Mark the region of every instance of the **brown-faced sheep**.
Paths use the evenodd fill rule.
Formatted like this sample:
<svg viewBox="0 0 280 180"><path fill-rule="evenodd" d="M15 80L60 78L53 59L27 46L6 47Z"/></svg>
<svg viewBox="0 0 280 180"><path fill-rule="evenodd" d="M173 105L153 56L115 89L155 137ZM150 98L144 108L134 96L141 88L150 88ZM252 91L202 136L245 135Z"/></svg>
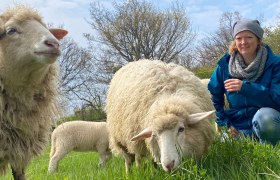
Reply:
<svg viewBox="0 0 280 180"><path fill-rule="evenodd" d="M21 5L16 6L8 9L0 15L0 176L5 174L8 166L10 163L14 179L25 180L25 170L32 157L39 154L48 142L52 123L59 113L60 109L58 102L58 69L56 61L60 51L58 39L62 39L68 32L61 29L48 29L42 21L41 17L36 11L29 7Z"/></svg>
<svg viewBox="0 0 280 180"><path fill-rule="evenodd" d="M140 166L141 157L152 155L155 162L160 163L165 171L171 171L177 168L181 162L181 157L190 157L201 158L206 152L208 148L212 143L214 138L214 129L207 117L214 113L213 106L208 92L199 79L194 74L183 67L173 63L167 64L157 60L141 60L129 63L116 72L110 84L108 92L106 109L107 113L107 124L109 136L109 144L111 149L114 154L122 154L125 160L126 170L128 172L132 162L136 159L136 167Z"/></svg>
<svg viewBox="0 0 280 180"><path fill-rule="evenodd" d="M99 162L100 165L104 165L111 157L111 153L109 149L108 133L107 130L106 122L96 122L80 121L72 121L61 124L53 131L51 141L52 142L51 147L49 166L48 170L51 174L56 171L60 160L71 151L97 151L100 157Z"/></svg>

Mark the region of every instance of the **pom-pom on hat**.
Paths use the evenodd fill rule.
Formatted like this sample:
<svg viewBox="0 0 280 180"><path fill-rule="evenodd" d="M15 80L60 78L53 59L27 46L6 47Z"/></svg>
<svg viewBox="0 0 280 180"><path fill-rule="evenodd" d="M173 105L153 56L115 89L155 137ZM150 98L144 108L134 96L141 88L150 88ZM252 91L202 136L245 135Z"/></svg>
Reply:
<svg viewBox="0 0 280 180"><path fill-rule="evenodd" d="M233 35L234 39L235 37L238 33L246 30L250 31L255 34L258 38L262 39L263 38L264 30L262 29L258 20L239 20L235 22L233 26Z"/></svg>

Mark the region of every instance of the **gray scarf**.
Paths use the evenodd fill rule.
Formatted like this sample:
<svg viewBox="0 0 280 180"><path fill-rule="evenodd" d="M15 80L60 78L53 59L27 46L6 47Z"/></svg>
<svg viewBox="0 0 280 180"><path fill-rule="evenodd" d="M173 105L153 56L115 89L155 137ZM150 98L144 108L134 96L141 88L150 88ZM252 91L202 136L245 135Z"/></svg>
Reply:
<svg viewBox="0 0 280 180"><path fill-rule="evenodd" d="M238 51L236 51L231 55L229 63L229 71L230 75L237 78L246 80L251 82L255 82L262 74L264 69L267 57L267 51L265 47L263 46L261 46L257 53L256 58L253 60L254 61L247 66L244 60Z"/></svg>

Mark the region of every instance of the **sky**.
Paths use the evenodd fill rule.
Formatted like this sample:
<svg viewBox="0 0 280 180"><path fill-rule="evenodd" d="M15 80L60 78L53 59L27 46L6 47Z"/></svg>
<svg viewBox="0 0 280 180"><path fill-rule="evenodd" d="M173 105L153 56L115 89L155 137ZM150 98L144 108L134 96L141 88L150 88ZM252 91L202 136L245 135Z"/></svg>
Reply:
<svg viewBox="0 0 280 180"><path fill-rule="evenodd" d="M182 4L186 10L187 15L191 22L192 27L197 33L200 38L215 32L219 26L219 20L224 12L230 12L239 11L243 18L256 19L262 16L263 18L262 25L267 26L275 26L276 22L280 22L280 0L257 0L248 2L248 0L178 0L178 2ZM36 9L42 16L45 23L49 23L55 26L62 26L69 31L68 36L74 39L80 46L85 47L87 46L86 40L83 35L85 33L94 33L87 21L90 20L90 12L89 14L90 3L96 1L100 2L103 6L110 8L112 7L112 0L0 0L0 14L8 7L12 6L17 3L27 4ZM157 7L164 9L168 8L175 0L148 0L151 2ZM123 2L123 0L117 0L117 2Z"/></svg>

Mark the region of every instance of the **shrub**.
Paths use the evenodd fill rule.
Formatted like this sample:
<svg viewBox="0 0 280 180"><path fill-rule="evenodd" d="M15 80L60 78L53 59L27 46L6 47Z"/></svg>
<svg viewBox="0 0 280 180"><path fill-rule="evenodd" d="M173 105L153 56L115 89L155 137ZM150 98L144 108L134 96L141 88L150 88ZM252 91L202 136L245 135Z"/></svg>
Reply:
<svg viewBox="0 0 280 180"><path fill-rule="evenodd" d="M204 67L200 67L192 69L192 72L194 72L196 76L197 76L202 79L206 78L210 78L210 77L212 74L215 68L215 67L206 66Z"/></svg>

